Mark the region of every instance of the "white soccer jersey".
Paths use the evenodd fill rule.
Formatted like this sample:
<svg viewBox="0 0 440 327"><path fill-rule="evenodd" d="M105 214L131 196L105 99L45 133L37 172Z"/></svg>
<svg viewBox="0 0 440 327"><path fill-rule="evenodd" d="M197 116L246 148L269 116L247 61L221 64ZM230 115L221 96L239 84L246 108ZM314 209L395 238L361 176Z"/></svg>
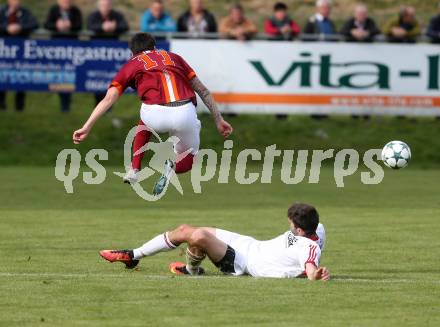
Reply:
<svg viewBox="0 0 440 327"><path fill-rule="evenodd" d="M297 277L301 275L305 272L305 263L311 263L318 267L321 254L321 250L318 243L308 238L299 236L295 236L289 231L271 240L256 242L250 246L248 254L247 269L248 273L255 277L273 277L284 278Z"/></svg>
<svg viewBox="0 0 440 327"><path fill-rule="evenodd" d="M295 236L289 231L271 240L265 241L259 241L251 237L219 229L216 229L216 237L232 247L235 251L236 255L234 265L235 275L249 274L255 277L276 277L281 278L296 277L302 275L305 270L305 264L309 262L319 266L319 262L321 251L324 247L325 243L325 232L323 224L319 224L316 233L319 239L313 240L303 237Z"/></svg>

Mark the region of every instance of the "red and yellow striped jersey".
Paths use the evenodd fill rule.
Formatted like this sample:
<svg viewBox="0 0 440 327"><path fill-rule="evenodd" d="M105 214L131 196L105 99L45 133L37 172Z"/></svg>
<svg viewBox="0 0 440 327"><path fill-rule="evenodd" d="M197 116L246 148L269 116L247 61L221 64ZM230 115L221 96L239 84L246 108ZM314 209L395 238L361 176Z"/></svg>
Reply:
<svg viewBox="0 0 440 327"><path fill-rule="evenodd" d="M196 76L194 71L183 58L176 54L162 50L153 50L144 52L135 56L123 66L113 80L110 86L118 88L120 95L124 92L126 88L130 87L136 90L141 101L146 104L164 104L172 102L191 99L196 105L196 96L190 84L190 80Z"/></svg>

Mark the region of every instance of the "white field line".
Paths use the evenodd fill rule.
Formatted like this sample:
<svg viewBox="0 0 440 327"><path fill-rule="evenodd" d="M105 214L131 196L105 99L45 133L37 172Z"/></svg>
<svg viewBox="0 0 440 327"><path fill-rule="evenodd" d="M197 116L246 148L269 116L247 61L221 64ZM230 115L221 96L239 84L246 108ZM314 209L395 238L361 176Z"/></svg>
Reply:
<svg viewBox="0 0 440 327"><path fill-rule="evenodd" d="M0 272L0 278L30 277L37 278L67 278L78 279L82 278L86 279L89 278L97 278L101 279L106 278L123 278L131 275L129 274L101 274L93 273L89 274L85 273L22 273ZM421 283L425 283L440 284L440 280L409 279L378 279L356 278L337 277L337 275L331 282L344 283L404 283L408 284ZM136 274L135 277L142 277L147 280L151 279L155 280L160 279L169 279L175 277L174 275L142 275ZM202 279L222 279L226 276L211 276L192 276L191 279L195 278ZM267 278L257 278L260 279L269 279Z"/></svg>
<svg viewBox="0 0 440 327"><path fill-rule="evenodd" d="M36 277L49 278L53 277L57 278L74 278L72 279L79 278L121 278L125 277L130 276L129 272L126 274L99 274L93 273L89 274L85 273L0 273L0 278L3 277L7 278L10 277ZM142 275L136 274L137 277L141 276L147 279L168 279L174 277L174 275L167 276L163 275ZM222 276L203 276L206 277L212 278L216 277L218 278Z"/></svg>

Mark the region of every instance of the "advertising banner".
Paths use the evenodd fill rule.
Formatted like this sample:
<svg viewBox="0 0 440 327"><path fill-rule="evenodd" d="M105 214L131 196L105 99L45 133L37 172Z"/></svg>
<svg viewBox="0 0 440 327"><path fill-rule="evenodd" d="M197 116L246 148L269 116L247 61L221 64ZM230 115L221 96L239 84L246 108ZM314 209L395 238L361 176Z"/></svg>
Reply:
<svg viewBox="0 0 440 327"><path fill-rule="evenodd" d="M158 48L173 51L183 56L193 67L201 79L210 89L224 112L238 113L369 114L440 116L440 46L425 44L364 44L329 42L300 42L258 41L242 42L223 40L193 40L177 39L170 42L159 42ZM12 38L0 38L0 90L55 91L78 92L100 92L105 91L114 75L131 56L126 42L117 41L39 40Z"/></svg>
<svg viewBox="0 0 440 327"><path fill-rule="evenodd" d="M101 41L97 40L89 41L67 40L38 40L11 38L0 38L0 90L54 91L79 92L94 92L105 91L112 79L120 68L131 56L127 42L115 41ZM169 46L168 42L161 42L157 46L168 51Z"/></svg>
<svg viewBox="0 0 440 327"><path fill-rule="evenodd" d="M369 44L305 42L285 42L259 41L249 42L198 40L174 40L171 46L173 51L183 56L193 67L203 82L207 84L224 111L242 113L325 113L429 115L440 116L440 46L424 44Z"/></svg>

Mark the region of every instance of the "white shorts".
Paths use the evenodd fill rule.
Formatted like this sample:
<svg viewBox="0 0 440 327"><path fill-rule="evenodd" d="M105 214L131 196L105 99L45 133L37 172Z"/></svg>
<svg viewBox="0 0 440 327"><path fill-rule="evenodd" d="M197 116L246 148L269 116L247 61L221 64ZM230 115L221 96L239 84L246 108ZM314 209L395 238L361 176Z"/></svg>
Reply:
<svg viewBox="0 0 440 327"><path fill-rule="evenodd" d="M198 120L195 106L191 101L190 103L177 107L171 107L156 105L151 105L143 104L140 113L141 119L146 126L158 133L168 133L172 136L175 136L180 140L174 144L175 152L179 154L191 149L191 153L195 155L198 152L200 144L200 136L201 122Z"/></svg>
<svg viewBox="0 0 440 327"><path fill-rule="evenodd" d="M247 274L249 274L247 267L247 260L250 246L258 241L251 237L228 231L220 229L216 229L215 236L220 240L228 245L235 250L235 254L234 267L235 273L231 274L237 276Z"/></svg>

